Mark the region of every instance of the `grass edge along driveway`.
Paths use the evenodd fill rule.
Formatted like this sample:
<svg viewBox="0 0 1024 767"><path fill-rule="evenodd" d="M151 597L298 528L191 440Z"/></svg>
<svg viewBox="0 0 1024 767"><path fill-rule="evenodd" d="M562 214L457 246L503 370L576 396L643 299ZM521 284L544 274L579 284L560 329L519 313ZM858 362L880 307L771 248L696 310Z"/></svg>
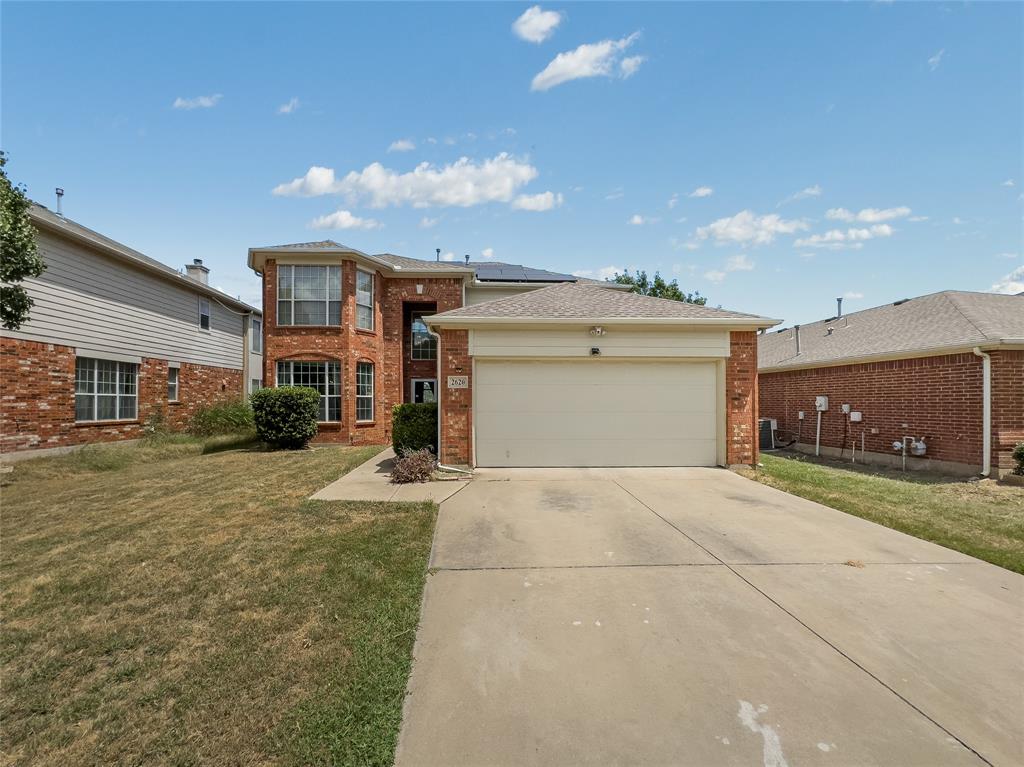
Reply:
<svg viewBox="0 0 1024 767"><path fill-rule="evenodd" d="M742 475L773 487L1020 573L1024 574L1024 488L984 481L964 480L917 472L904 472L837 462L790 452L774 455L761 453L762 468L738 470Z"/></svg>
<svg viewBox="0 0 1024 767"><path fill-rule="evenodd" d="M3 478L1 582L5 628L0 643L0 716L4 723L2 764L291 764L386 765L393 759L436 513L436 505L307 501L308 495L377 453L381 448L325 447L295 452L268 452L248 447L210 453L196 440L176 439L163 443L108 447L18 464Z"/></svg>

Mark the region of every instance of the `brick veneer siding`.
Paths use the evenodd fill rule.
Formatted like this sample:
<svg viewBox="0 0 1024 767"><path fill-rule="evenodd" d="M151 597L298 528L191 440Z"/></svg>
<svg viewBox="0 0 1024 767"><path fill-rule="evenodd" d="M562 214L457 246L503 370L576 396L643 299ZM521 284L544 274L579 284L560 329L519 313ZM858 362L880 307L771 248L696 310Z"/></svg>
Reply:
<svg viewBox="0 0 1024 767"><path fill-rule="evenodd" d="M859 448L861 432L865 432L865 450L893 455L892 443L905 435L925 438L928 458L980 467L982 459L982 360L971 353L957 354L777 372L762 372L759 377L761 410L764 417L778 419L779 428L796 433L800 427L801 442L814 444L816 426L815 395L829 396L829 410L822 415L821 445L837 448L843 447L846 417L840 410L844 402L863 414L862 423L850 423L845 438L846 450L855 437ZM1001 405L999 417L993 401L993 422L1007 423L1006 434L1010 434L1009 417ZM997 363L993 354L994 390L1005 385L995 383ZM806 412L801 429L797 416L799 410ZM1020 358L1016 368L1020 376ZM1018 414L1021 400L1018 392Z"/></svg>
<svg viewBox="0 0 1024 767"><path fill-rule="evenodd" d="M757 379L757 336L755 331L732 331L730 335L730 355L726 362L726 461L728 465L756 464L758 460L757 422L759 405Z"/></svg>
<svg viewBox="0 0 1024 767"><path fill-rule="evenodd" d="M374 278L375 301L375 320L373 332L355 328L355 284L357 267L354 261L342 261L342 325L332 327L304 327L278 326L276 321L277 265L275 260L268 260L264 267L263 293L264 307L264 381L266 386L276 386L276 365L280 360L341 362L342 419L340 423L322 423L315 441L351 444L387 444L391 438L391 412L394 405L409 401L408 368L412 363L405 349L403 327L404 306L408 303L435 303L438 312L460 307L462 302L462 286L459 278L390 278L377 271ZM355 423L356 364L362 361L373 363L375 379L373 423ZM430 376L434 377L437 362L428 362ZM417 293L417 285L423 286L422 293Z"/></svg>
<svg viewBox="0 0 1024 767"><path fill-rule="evenodd" d="M439 350L441 362L441 378L439 385L441 396L441 443L440 450L442 463L456 466L473 464L472 429L472 403L473 389L472 364L468 348L468 330L441 330ZM453 375L466 376L470 379L468 389L450 389L446 387L447 377Z"/></svg>
<svg viewBox="0 0 1024 767"><path fill-rule="evenodd" d="M1024 350L999 350L990 352L992 382L992 459L993 475L998 468L999 474L1011 472L1016 465L1012 457L1012 452L1016 444L1024 442Z"/></svg>
<svg viewBox="0 0 1024 767"><path fill-rule="evenodd" d="M167 399L167 360L143 357L138 374L138 418L128 421L85 423L75 423L74 383L76 350L72 347L3 337L0 341L0 453L37 449L54 448L138 438L144 435L146 422L160 416L172 428L183 429L198 409L214 403L244 397L242 370L229 369L182 363L179 374L179 402L170 404Z"/></svg>

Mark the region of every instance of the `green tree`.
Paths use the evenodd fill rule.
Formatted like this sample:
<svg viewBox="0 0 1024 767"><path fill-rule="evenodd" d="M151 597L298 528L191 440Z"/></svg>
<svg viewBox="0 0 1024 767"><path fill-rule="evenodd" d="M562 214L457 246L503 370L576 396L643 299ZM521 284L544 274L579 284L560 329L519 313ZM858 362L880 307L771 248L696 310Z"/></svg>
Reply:
<svg viewBox="0 0 1024 767"><path fill-rule="evenodd" d="M698 292L687 293L682 290L675 279L668 283L656 271L653 280L649 279L646 271L638 270L633 275L627 272L621 273L616 273L612 281L619 284L630 285L632 292L643 295L680 301L705 306L707 299Z"/></svg>
<svg viewBox="0 0 1024 767"><path fill-rule="evenodd" d="M17 330L28 318L33 302L23 287L18 283L29 277L37 277L44 271L45 265L37 250L35 232L28 215L31 204L22 185L13 185L6 174L7 155L0 151L0 325L9 330Z"/></svg>

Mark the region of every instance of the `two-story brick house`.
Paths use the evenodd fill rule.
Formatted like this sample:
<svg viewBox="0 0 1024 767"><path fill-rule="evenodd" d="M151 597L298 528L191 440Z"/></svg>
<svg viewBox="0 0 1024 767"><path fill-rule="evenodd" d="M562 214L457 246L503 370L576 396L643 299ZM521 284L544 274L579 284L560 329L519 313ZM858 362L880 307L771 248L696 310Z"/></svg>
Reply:
<svg viewBox="0 0 1024 767"><path fill-rule="evenodd" d="M450 465L509 466L719 465L756 462L756 332L777 322L752 315L636 295L621 286L510 264L429 261L388 254L371 255L332 241L250 248L248 264L264 279L264 385L306 385L321 393L320 441L378 445L390 441L392 407L401 402L439 402L441 461Z"/></svg>

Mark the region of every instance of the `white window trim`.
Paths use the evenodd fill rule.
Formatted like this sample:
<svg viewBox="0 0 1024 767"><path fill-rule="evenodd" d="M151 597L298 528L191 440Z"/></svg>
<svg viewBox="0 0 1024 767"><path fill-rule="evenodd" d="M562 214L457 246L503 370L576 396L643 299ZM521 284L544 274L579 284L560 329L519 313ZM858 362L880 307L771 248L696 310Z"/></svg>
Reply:
<svg viewBox="0 0 1024 767"><path fill-rule="evenodd" d="M139 420L139 364L137 363L100 357L87 357L83 355L76 355L76 367L74 399L76 407L75 424L116 423L131 423ZM88 396L92 398L92 412L95 416L99 411L97 399L101 396L115 398L115 417L111 419L92 418L79 420L77 416L77 397ZM111 362L116 363L115 394L99 394L98 362ZM93 391L89 393L77 393L77 367L79 360L90 360L93 364ZM120 394L120 374L122 365L131 365L135 367L134 395ZM122 399L135 399L135 416L126 418L120 417Z"/></svg>
<svg viewBox="0 0 1024 767"><path fill-rule="evenodd" d="M274 388L281 386L279 365L284 364L291 365L295 363L318 364L327 365L332 363L338 365L339 383L339 395L321 394L320 398L324 401L324 413L328 414L330 410L328 401L331 396L337 397L339 401L339 416L338 420L317 421L318 424L343 424L344 400L344 389L342 377L342 366L340 362L332 360L327 361L319 360L288 359L290 360L278 360L274 366ZM294 386L294 371L290 368L288 386ZM325 385L327 372L325 367Z"/></svg>
<svg viewBox="0 0 1024 767"><path fill-rule="evenodd" d="M374 273L363 269L356 269L355 294L356 310L355 325L357 329L369 331L375 331L375 309L374 305L375 283L375 277ZM358 288L360 274L368 276L370 280L369 303L360 303L359 298L360 292ZM369 308L370 312L370 327L364 327L359 324L359 307Z"/></svg>
<svg viewBox="0 0 1024 767"><path fill-rule="evenodd" d="M344 290L342 268L340 264L321 264L297 263L293 264L279 264L277 270L277 276L275 314L275 325L282 327L325 327L330 328L343 326ZM327 296L324 302L325 306L325 324L302 324L294 322L295 312L295 300L294 293L295 289L294 270L295 266L308 267L315 267L327 269ZM330 272L330 268L337 268L339 272L339 292L337 300L340 306L338 324L330 324ZM292 297L288 299L280 299L280 284L281 274L284 269L291 269L292 281ZM291 313L292 322L286 324L280 322L280 315L279 306L282 301L287 301L291 306Z"/></svg>
<svg viewBox="0 0 1024 767"><path fill-rule="evenodd" d="M168 403L175 403L180 402L180 367L175 365L168 365ZM170 372L175 370L174 383L174 397L170 398Z"/></svg>
<svg viewBox="0 0 1024 767"><path fill-rule="evenodd" d="M209 299L198 297L198 320L200 331L209 332L212 330L212 309ZM207 327L204 328L202 324L202 318L207 316ZM203 311L204 303L206 308L205 312Z"/></svg>
<svg viewBox="0 0 1024 767"><path fill-rule="evenodd" d="M410 382L410 402L415 403L415 388L417 383L430 382L434 384L435 400L436 405L437 387L437 378L413 378Z"/></svg>
<svg viewBox="0 0 1024 767"><path fill-rule="evenodd" d="M375 422L375 397L376 375L375 364L367 361L361 361L356 363L356 423L371 423ZM368 365L370 369L370 395L359 395L359 372L360 366ZM359 418L358 414L359 410L359 401L370 399L370 418Z"/></svg>

